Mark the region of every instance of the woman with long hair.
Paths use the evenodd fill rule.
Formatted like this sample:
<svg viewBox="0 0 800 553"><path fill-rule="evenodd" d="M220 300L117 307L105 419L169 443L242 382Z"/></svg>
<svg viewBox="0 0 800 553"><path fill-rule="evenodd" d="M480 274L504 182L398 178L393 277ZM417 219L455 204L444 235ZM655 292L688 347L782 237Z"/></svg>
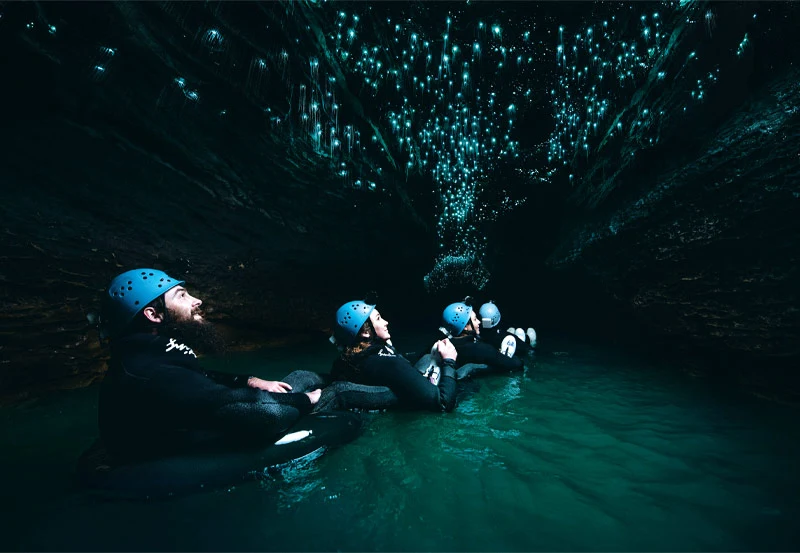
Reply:
<svg viewBox="0 0 800 553"><path fill-rule="evenodd" d="M371 386L385 386L394 393L400 406L433 411L452 411L456 402L456 383L455 364L458 355L454 346L446 339L435 342L435 355L441 358L438 374L425 376L404 357L395 351L388 328L388 322L381 315L375 305L361 301L351 301L341 306L337 312L334 337L341 350L341 355L334 363L332 375L335 379Z"/></svg>

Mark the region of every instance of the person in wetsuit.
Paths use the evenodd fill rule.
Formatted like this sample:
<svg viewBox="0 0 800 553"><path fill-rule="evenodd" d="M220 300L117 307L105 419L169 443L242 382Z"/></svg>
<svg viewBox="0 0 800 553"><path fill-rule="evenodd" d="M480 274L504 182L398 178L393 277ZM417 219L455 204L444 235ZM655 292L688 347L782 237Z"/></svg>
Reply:
<svg viewBox="0 0 800 553"><path fill-rule="evenodd" d="M481 306L479 311L481 326L480 338L508 356L532 354L537 342L535 330L530 327L526 330L511 327L503 331L499 326L501 314L495 303L490 301Z"/></svg>
<svg viewBox="0 0 800 553"><path fill-rule="evenodd" d="M203 368L194 349L219 344L212 325L203 318L200 299L193 297L183 286L184 282L155 269L137 269L117 275L108 288L101 318L101 330L111 339L109 369L101 387L99 403L99 426L101 441L113 460L119 464L230 445L268 443L288 428L302 415L310 412L319 398L322 379L314 373L297 370L282 381L268 381L252 376L214 372Z"/></svg>
<svg viewBox="0 0 800 553"><path fill-rule="evenodd" d="M436 352L441 359L438 378L426 377L404 357L397 353L391 341L388 325L374 305L361 301L351 301L341 306L337 312L334 334L336 342L342 349L340 357L334 362L331 374L334 379L369 386L388 388L396 396L398 405L409 408L449 412L456 406L456 384L455 365L458 354L452 343L446 339L435 342Z"/></svg>
<svg viewBox="0 0 800 553"><path fill-rule="evenodd" d="M472 366L476 369L458 373L459 380L487 373L507 372L523 369L524 365L522 359L518 357L510 357L502 353L494 346L481 340L481 324L471 306L463 302L459 302L448 305L443 311L441 331L452 337L451 342L458 352L457 369Z"/></svg>

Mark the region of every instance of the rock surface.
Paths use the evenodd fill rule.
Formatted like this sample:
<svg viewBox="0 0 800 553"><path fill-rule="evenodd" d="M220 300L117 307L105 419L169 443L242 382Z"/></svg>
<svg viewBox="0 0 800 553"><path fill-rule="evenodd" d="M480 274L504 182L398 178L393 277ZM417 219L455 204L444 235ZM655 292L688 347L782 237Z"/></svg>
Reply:
<svg viewBox="0 0 800 553"><path fill-rule="evenodd" d="M575 225L548 261L553 267L578 266L600 284L653 336L669 349L680 350L684 357L702 355L713 365L743 371L747 378L777 379L797 385L797 377L786 369L800 360L800 304L798 296L800 245L800 152L800 74L792 71L768 85L693 149L693 160L680 156L651 173L628 175L629 180L636 179L637 194L615 202L592 222Z"/></svg>

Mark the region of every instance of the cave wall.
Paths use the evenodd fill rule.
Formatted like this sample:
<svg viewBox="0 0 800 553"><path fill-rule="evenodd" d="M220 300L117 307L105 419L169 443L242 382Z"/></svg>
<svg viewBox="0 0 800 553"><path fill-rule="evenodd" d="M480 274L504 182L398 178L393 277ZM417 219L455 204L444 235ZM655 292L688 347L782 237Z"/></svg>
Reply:
<svg viewBox="0 0 800 553"><path fill-rule="evenodd" d="M418 284L431 239L426 225L394 190L390 174L378 190L348 188L333 179L329 160L312 152L303 141L282 140L267 131L265 118L240 89L209 72L207 89L237 105L222 116L209 99L199 106L153 82L171 82L178 71L190 74L204 70L185 53L192 44L167 45L160 51L141 35L158 29L137 27L142 21L128 13L142 5L119 6L109 3L81 7L53 6L48 21L59 29L60 42L53 42L46 29L33 36L23 23L34 5L7 6L1 19L0 48L14 54L2 63L7 110L0 139L0 260L0 396L14 399L32 392L84 385L102 376L107 354L87 324L86 314L99 308L101 295L113 275L138 266L159 268L187 281L188 288L204 300L209 319L226 327L234 345L266 344L282 334L326 331L338 304L374 285L374 274L384 274L383 283L402 291L411 281ZM98 82L88 69L104 32L125 48L112 76ZM37 27L46 20L34 17Z"/></svg>
<svg viewBox="0 0 800 553"><path fill-rule="evenodd" d="M800 357L800 304L797 293L800 228L800 75L792 67L768 81L730 113L718 127L686 140L694 145L691 152L678 148L657 153L666 157L629 176L628 191L612 198L596 212L592 221L572 225L548 262L553 269L577 268L616 299L618 308L634 319L660 348L653 351L668 352L758 382L799 383L793 368Z"/></svg>
<svg viewBox="0 0 800 553"><path fill-rule="evenodd" d="M187 286L205 300L210 320L238 329L259 329L263 334L247 336L263 343L271 333L325 330L343 294L362 294L369 281L368 268L389 273L391 285L420 280L421 269L414 265L419 248L410 249L408 238L424 244L424 232L388 199L373 202L371 198L333 198L318 187L303 187L295 179L268 166L263 168L263 179L277 179L289 188L273 202L253 192L247 199L251 206L229 205L201 187L205 183L214 187L216 175L189 179L138 149L122 146L102 134L96 126L89 132L64 119L16 129L1 147L11 155L4 166L4 184L0 207L2 267L0 279L1 387L6 394L85 384L102 374L106 352L98 347L95 333L87 327L86 313L98 309L101 294L114 274L138 266L157 267L187 281Z"/></svg>

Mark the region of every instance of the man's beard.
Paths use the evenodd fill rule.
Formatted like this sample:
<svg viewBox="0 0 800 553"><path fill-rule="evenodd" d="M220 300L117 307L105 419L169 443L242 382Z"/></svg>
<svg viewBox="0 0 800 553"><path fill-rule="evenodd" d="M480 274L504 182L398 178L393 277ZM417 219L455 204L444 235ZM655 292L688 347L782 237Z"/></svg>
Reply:
<svg viewBox="0 0 800 553"><path fill-rule="evenodd" d="M225 353L226 347L224 340L213 324L200 320L191 319L178 321L171 317L168 321L158 326L159 334L185 344L198 353L211 355L215 355Z"/></svg>

